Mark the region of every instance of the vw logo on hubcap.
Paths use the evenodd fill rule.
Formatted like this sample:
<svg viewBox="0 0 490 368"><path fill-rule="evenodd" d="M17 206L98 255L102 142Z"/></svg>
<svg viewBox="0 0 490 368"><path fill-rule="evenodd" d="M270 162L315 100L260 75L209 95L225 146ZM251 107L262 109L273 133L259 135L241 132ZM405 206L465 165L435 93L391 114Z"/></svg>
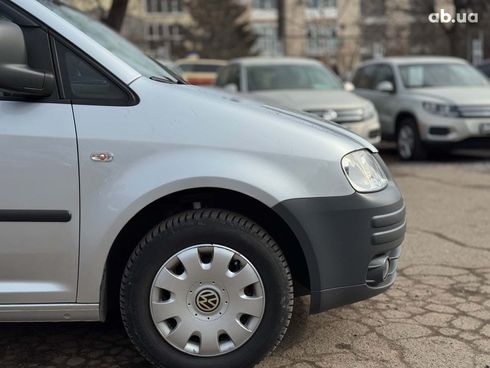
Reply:
<svg viewBox="0 0 490 368"><path fill-rule="evenodd" d="M204 289L197 295L196 300L196 305L202 312L206 313L210 313L216 310L220 303L220 298L217 292L211 289Z"/></svg>

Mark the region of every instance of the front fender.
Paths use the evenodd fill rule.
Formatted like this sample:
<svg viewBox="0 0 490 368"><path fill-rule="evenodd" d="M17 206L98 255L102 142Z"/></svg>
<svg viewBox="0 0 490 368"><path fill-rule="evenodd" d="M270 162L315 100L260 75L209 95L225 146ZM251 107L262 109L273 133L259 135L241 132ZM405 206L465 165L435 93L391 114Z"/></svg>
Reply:
<svg viewBox="0 0 490 368"><path fill-rule="evenodd" d="M325 182L328 169L326 161L319 161L312 168L311 159L306 160L311 164L296 162L293 158L262 157L240 152L220 152L207 148L183 150L152 155L128 165L117 164L113 166L89 162L82 165L82 172L96 169L100 175L92 175L90 180L85 180L82 175L82 201L80 249L80 263L78 301L85 303L95 303L99 301L100 286L107 257L116 237L127 223L139 212L154 201L173 193L189 189L202 188L218 188L232 190L254 198L271 208L283 200L299 197L310 197L314 191L312 183L316 183L320 180ZM339 191L340 185L336 185L332 179L332 191Z"/></svg>

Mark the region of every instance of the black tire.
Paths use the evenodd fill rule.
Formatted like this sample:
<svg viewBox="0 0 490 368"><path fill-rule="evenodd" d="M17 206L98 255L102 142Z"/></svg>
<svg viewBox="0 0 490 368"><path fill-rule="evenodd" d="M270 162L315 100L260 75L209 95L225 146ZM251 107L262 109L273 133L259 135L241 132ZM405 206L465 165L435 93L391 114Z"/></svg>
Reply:
<svg viewBox="0 0 490 368"><path fill-rule="evenodd" d="M398 124L397 135L397 152L400 159L405 161L420 160L425 160L428 156L428 152L421 139L416 121L412 118L405 118ZM411 136L412 140L408 141L405 137L407 134Z"/></svg>
<svg viewBox="0 0 490 368"><path fill-rule="evenodd" d="M290 322L293 306L293 285L290 271L285 258L278 245L261 227L252 221L238 214L218 209L201 209L187 211L166 219L150 231L135 249L128 262L122 278L120 294L120 303L123 322L129 337L144 357L154 365L161 368L194 367L205 368L252 367L265 357L280 343ZM265 307L262 319L254 334L243 345L227 354L210 357L192 356L173 347L159 333L153 322L149 305L150 291L155 275L166 261L177 253L195 244L221 244L241 253L253 264L264 284Z"/></svg>

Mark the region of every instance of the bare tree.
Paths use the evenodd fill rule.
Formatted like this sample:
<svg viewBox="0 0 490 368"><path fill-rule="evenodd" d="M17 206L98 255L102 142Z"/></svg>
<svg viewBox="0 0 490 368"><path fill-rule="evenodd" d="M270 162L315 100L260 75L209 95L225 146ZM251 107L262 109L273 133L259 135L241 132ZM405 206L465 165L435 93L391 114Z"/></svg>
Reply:
<svg viewBox="0 0 490 368"><path fill-rule="evenodd" d="M444 2L439 1L413 0L410 11L417 23L420 22L420 36L418 40L421 43L432 43L433 49L440 50L446 43L446 49L448 54L461 57L466 57L468 52L469 41L473 38L478 37L479 33L487 33L489 28L488 18L490 7L489 2L485 0L447 0ZM438 13L443 9L454 17L458 14L471 13L479 13L479 23L441 22L435 24L429 23L427 19L428 15L432 13ZM434 26L438 27L437 33L430 33L430 29ZM436 39L442 36L442 39Z"/></svg>
<svg viewBox="0 0 490 368"><path fill-rule="evenodd" d="M102 20L104 23L116 31L120 32L127 11L129 0L113 0L110 8L106 16Z"/></svg>
<svg viewBox="0 0 490 368"><path fill-rule="evenodd" d="M450 51L451 55L466 56L461 54L461 51L467 51L462 49L461 44L468 42L468 37L476 31L478 31L482 26L482 24L464 23L455 22L455 23L450 22L448 23L439 23L446 35L449 43ZM482 15L488 12L488 3L484 0L452 0L455 14L461 14L467 12L475 12ZM434 7L434 12L439 11L440 10Z"/></svg>

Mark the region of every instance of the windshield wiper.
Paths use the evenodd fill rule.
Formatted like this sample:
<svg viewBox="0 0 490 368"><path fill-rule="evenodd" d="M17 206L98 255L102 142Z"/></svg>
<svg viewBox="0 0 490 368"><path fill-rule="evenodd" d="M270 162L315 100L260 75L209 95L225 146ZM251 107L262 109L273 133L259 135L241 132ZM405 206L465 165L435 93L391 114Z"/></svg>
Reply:
<svg viewBox="0 0 490 368"><path fill-rule="evenodd" d="M164 83L175 84L188 84L181 79L175 78L175 80L171 78L162 76L151 76L150 79L156 81Z"/></svg>

